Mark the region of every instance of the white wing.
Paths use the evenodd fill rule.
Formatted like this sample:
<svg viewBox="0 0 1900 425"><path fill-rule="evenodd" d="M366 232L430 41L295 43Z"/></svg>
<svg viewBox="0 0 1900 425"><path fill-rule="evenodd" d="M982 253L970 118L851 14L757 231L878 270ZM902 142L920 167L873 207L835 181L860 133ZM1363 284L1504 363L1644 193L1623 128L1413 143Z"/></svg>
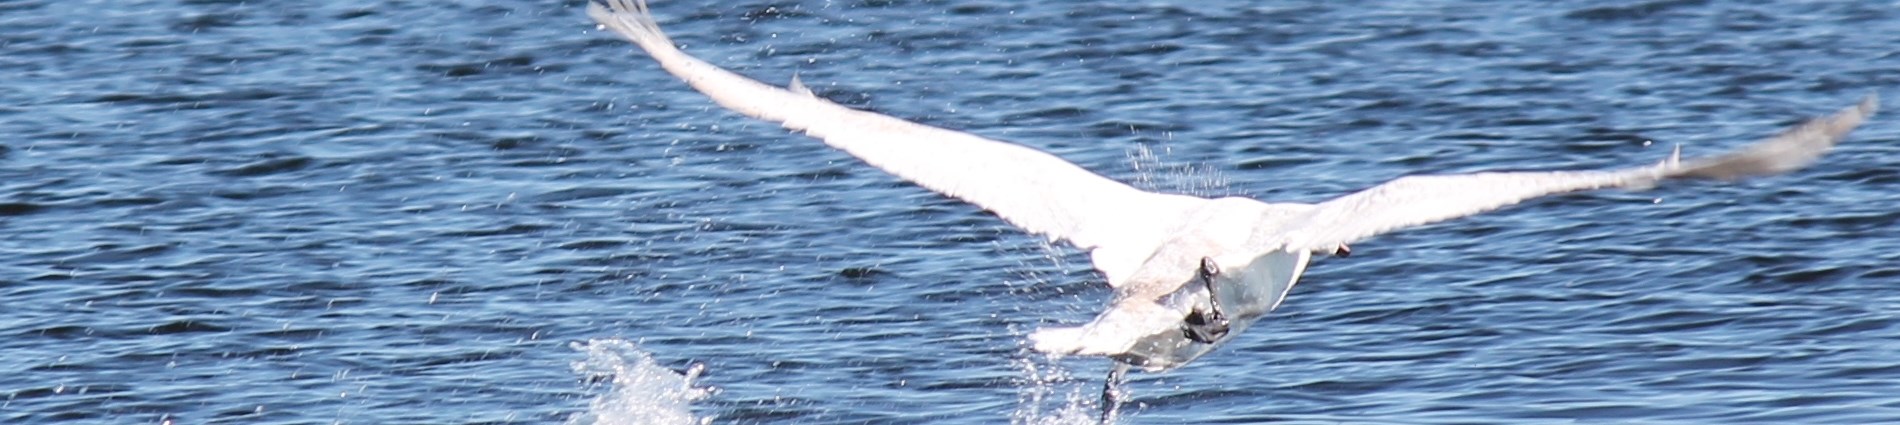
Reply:
<svg viewBox="0 0 1900 425"><path fill-rule="evenodd" d="M1094 250L1094 262L1116 286L1152 251L1174 219L1204 199L1145 192L1088 171L1045 152L842 106L815 96L795 80L789 89L771 86L718 67L682 52L662 33L643 0L591 1L588 12L596 21L639 45L665 69L724 107L752 117L781 123L785 128L800 130L883 170L931 190L972 203L1030 232L1068 241L1085 250Z"/></svg>
<svg viewBox="0 0 1900 425"><path fill-rule="evenodd" d="M1601 171L1510 172L1453 175L1409 176L1319 204L1304 217L1292 220L1284 233L1257 236L1256 244L1268 249L1281 248L1329 252L1338 246L1394 230L1486 212L1540 196L1604 188L1649 189L1664 180L1686 178L1730 180L1788 172L1810 164L1876 111L1877 99L1871 95L1857 104L1828 117L1810 120L1778 135L1725 155L1682 163L1673 157L1657 166Z"/></svg>

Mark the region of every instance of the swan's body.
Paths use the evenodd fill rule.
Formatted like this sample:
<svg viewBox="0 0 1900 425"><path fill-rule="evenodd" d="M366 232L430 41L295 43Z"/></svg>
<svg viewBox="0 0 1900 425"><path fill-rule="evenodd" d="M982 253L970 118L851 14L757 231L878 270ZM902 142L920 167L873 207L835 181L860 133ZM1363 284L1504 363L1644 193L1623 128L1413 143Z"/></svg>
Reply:
<svg viewBox="0 0 1900 425"><path fill-rule="evenodd" d="M1041 151L865 111L849 109L815 96L795 79L789 88L771 87L682 53L660 30L642 0L611 0L590 5L589 14L603 25L639 45L667 71L731 110L805 133L881 169L926 188L975 204L1030 232L1067 241L1084 250L1115 291L1114 303L1091 322L1080 326L1040 329L1030 336L1036 349L1054 355L1099 355L1154 372L1183 365L1214 348L1280 304L1313 255L1343 254L1347 244L1389 231L1481 213L1540 196L1604 188L1646 189L1671 179L1699 178L1728 180L1787 172L1811 163L1876 110L1872 96L1832 116L1813 120L1736 152L1701 160L1679 161L1676 155L1652 166L1596 171L1511 172L1406 177L1318 204L1268 203L1242 197L1213 199L1143 191L1093 173Z"/></svg>

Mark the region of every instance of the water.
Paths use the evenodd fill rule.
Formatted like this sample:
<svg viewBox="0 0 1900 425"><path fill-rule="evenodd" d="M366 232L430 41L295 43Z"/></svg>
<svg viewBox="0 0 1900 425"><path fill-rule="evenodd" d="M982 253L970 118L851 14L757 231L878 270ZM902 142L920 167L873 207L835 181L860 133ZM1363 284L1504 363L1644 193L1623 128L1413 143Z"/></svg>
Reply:
<svg viewBox="0 0 1900 425"><path fill-rule="evenodd" d="M1040 325L1087 320L1109 295L1076 251L1046 245L975 209L904 184L804 138L721 111L612 37L594 32L578 1L397 2L75 1L9 0L0 5L0 270L0 420L9 423L636 423L668 415L688 423L1087 423L1104 362L1042 359L1023 348L1023 335ZM1617 166L1653 162L1679 142L1690 156L1731 147L1900 84L1900 7L1872 2L1441 2L1369 3L916 1L656 2L663 25L694 55L778 83L797 73L823 95L865 108L1035 146L1117 178L1174 189L1312 202L1409 173ZM1817 169L1735 185L1689 183L1649 192L1568 196L1355 244L1353 258L1317 262L1283 308L1224 349L1174 373L1136 376L1127 423L1875 423L1900 421L1900 216L1892 194L1900 181L1900 128L1887 113L1863 128Z"/></svg>

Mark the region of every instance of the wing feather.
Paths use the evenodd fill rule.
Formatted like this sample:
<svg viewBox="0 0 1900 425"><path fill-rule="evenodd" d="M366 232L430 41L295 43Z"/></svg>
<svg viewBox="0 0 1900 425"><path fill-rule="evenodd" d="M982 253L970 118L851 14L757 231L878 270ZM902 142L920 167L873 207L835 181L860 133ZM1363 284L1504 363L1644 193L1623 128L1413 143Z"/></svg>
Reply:
<svg viewBox="0 0 1900 425"><path fill-rule="evenodd" d="M1035 149L842 106L815 96L795 78L789 89L771 86L708 63L680 51L659 28L643 0L590 1L588 15L641 47L667 71L726 108L755 118L778 122L790 130L801 131L878 168L933 191L972 203L1029 232L1068 241L1084 249L1111 248L1096 255L1096 266L1109 275L1112 284L1133 270L1120 270L1138 265L1141 258L1125 259L1132 255L1145 255L1161 242L1169 220L1205 200L1195 197L1147 192L1099 175L1047 153Z"/></svg>
<svg viewBox="0 0 1900 425"><path fill-rule="evenodd" d="M1871 96L1830 116L1810 120L1775 136L1724 155L1682 163L1673 157L1656 166L1601 171L1503 172L1450 175L1406 176L1375 187L1321 203L1304 216L1279 229L1294 229L1257 237L1255 242L1269 248L1329 251L1341 245L1391 231L1486 212L1541 196L1605 188L1646 189L1670 179L1713 179L1728 180L1784 173L1808 166L1877 110L1877 99Z"/></svg>

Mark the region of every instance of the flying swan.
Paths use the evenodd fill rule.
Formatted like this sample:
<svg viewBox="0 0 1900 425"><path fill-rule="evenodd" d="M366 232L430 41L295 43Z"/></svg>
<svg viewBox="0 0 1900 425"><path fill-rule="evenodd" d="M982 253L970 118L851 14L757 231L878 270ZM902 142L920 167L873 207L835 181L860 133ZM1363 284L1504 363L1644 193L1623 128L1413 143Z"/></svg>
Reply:
<svg viewBox="0 0 1900 425"><path fill-rule="evenodd" d="M1116 361L1104 390L1104 421L1110 420L1120 399L1114 388L1131 366L1154 372L1180 367L1220 345L1278 306L1314 255L1347 256L1349 243L1391 231L1486 212L1541 196L1607 188L1643 190L1672 179L1731 180L1784 173L1808 166L1876 110L1874 95L1833 115L1808 121L1775 136L1721 156L1683 161L1678 150L1659 164L1614 170L1511 172L1409 176L1316 204L1263 202L1243 197L1208 198L1142 191L1035 149L847 107L819 98L795 78L788 88L774 87L729 71L684 53L663 33L643 0L594 0L587 13L600 24L640 46L668 72L730 110L802 132L878 168L930 190L974 204L1027 231L1082 248L1115 292L1112 304L1090 322L1079 326L1041 328L1028 337L1034 349L1052 355L1105 356Z"/></svg>

